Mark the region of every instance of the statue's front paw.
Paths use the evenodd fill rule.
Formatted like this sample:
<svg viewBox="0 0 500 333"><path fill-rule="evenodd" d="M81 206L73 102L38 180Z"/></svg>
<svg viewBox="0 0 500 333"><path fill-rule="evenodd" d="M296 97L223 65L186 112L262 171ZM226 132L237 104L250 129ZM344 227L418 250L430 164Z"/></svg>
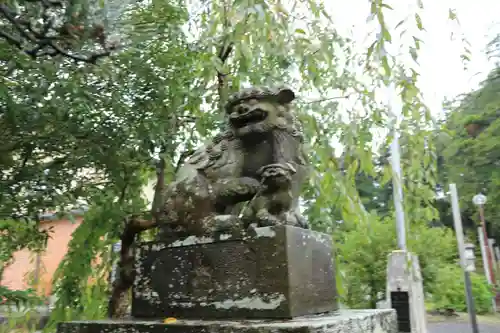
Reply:
<svg viewBox="0 0 500 333"><path fill-rule="evenodd" d="M272 214L266 209L262 209L257 212L256 217L257 223L259 227L264 227L280 225L284 224L285 221L282 220Z"/></svg>
<svg viewBox="0 0 500 333"><path fill-rule="evenodd" d="M220 214L222 215L217 215L212 218L213 227L212 231L216 233L224 232L228 232L230 233L236 231L241 231L242 227L241 219L234 215L226 214Z"/></svg>
<svg viewBox="0 0 500 333"><path fill-rule="evenodd" d="M260 190L261 186L260 181L254 178L246 177L239 178L227 178L219 180L214 184L213 189L215 193L216 197L225 199L228 198L240 198L236 201L244 201L249 200Z"/></svg>

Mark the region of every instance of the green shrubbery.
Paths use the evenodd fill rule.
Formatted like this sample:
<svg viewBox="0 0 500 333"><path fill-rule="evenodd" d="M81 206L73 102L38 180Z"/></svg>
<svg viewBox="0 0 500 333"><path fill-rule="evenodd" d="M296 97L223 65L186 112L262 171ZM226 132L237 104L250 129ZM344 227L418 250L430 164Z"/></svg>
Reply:
<svg viewBox="0 0 500 333"><path fill-rule="evenodd" d="M36 293L35 289L17 290L11 290L4 286L0 286L0 304L7 306L12 306L16 308L27 306L35 306L41 304L42 300Z"/></svg>
<svg viewBox="0 0 500 333"><path fill-rule="evenodd" d="M382 293L385 291L386 279L387 255L391 250L396 248L396 242L394 224L377 221L367 226L363 226L358 224L348 231L342 233L341 239L337 244L337 251L339 266L338 268L341 273L342 281L340 281L342 302L349 307L354 308L374 308Z"/></svg>
<svg viewBox="0 0 500 333"><path fill-rule="evenodd" d="M375 218L368 226L358 223L343 234L337 245L337 251L339 258L339 268L343 277L341 282L342 290L342 302L351 308L375 308L377 301L385 299L387 259L389 253L397 248L395 224L391 218L380 221ZM451 308L457 311L465 311L466 307L464 289L463 274L458 264L457 247L453 230L446 228L431 228L425 225L412 225L408 233L408 248L418 255L424 283L424 289L433 305L437 308ZM473 288L476 306L479 313L484 313L490 311L492 292L485 279L474 273L472 277Z"/></svg>
<svg viewBox="0 0 500 333"><path fill-rule="evenodd" d="M461 268L457 265L446 265L439 268L438 274L433 284L431 292L431 301L434 307L438 309L453 309L459 312L466 312L467 308L464 285L464 276ZM471 273L471 280L475 306L477 313L482 314L490 312L492 304L492 298L494 294L485 277L475 273Z"/></svg>

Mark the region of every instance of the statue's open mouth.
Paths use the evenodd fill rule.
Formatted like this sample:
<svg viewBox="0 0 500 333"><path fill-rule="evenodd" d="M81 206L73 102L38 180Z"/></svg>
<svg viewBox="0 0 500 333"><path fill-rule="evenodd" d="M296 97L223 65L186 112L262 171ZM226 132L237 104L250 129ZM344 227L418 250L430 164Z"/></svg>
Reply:
<svg viewBox="0 0 500 333"><path fill-rule="evenodd" d="M249 111L243 114L241 114L236 117L231 117L230 120L231 124L236 128L241 128L247 126L247 125L257 123L262 121L266 119L268 115L269 114L265 111L259 108L257 108Z"/></svg>

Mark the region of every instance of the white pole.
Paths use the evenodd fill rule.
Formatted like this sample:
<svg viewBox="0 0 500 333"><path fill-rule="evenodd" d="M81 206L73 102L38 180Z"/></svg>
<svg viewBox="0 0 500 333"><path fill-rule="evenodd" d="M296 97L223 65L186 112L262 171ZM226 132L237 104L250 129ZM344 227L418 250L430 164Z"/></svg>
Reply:
<svg viewBox="0 0 500 333"><path fill-rule="evenodd" d="M457 189L455 184L449 184L451 200L453 217L454 221L454 226L456 234L457 242L460 258L460 264L464 270L467 266L465 255L465 247L463 229L460 212L458 197Z"/></svg>
<svg viewBox="0 0 500 333"><path fill-rule="evenodd" d="M495 281L497 276L497 263L495 257L495 250L494 252L495 240L490 238L489 239L489 249L491 256L492 260L492 264L494 273L493 276L495 277ZM494 284L496 284L496 280L495 282Z"/></svg>
<svg viewBox="0 0 500 333"><path fill-rule="evenodd" d="M464 236L459 205L458 194L456 184L449 184L450 191L451 201L455 232L456 234L458 249L460 257L460 264L464 273L464 280L467 306L473 333L478 333L479 331L477 321L474 301L472 291L472 286L469 272L467 269L467 264L465 255L465 251Z"/></svg>
<svg viewBox="0 0 500 333"><path fill-rule="evenodd" d="M401 109L396 107L395 90L394 84L392 84L388 87L389 101L392 113L394 117L393 140L390 147L391 149L391 160L393 191L393 197L395 209L396 220L397 238L398 246L400 250L406 251L406 232L405 217L403 205L403 198L402 175L400 157L399 130L398 132L398 120L401 113Z"/></svg>
<svg viewBox="0 0 500 333"><path fill-rule="evenodd" d="M396 218L397 238L399 250L406 250L406 231L405 218L403 206L403 195L401 170L400 159L400 149L398 135L397 131L395 129L394 133L394 137L393 141L391 145L391 162L393 173L393 193Z"/></svg>

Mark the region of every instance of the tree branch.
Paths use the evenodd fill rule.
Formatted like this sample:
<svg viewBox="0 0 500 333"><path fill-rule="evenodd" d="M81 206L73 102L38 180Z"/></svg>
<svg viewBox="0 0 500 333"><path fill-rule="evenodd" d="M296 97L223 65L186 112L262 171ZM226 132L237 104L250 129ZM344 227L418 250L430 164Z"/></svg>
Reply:
<svg viewBox="0 0 500 333"><path fill-rule="evenodd" d="M97 25L92 28L91 37L96 40L104 50L94 52L88 55L76 54L65 49L55 41L57 40L66 41L71 43L80 37L78 34L83 32L83 26L76 27L69 23L65 23L61 28L54 27L54 18L48 14L51 9L58 8L64 8L63 2L55 0L29 0L30 3L40 3L43 8L41 18L42 22L42 27L38 30L33 27L32 20L22 18L5 4L0 4L0 16L3 16L12 26L19 36L3 31L0 32L0 37L16 48L20 50L34 59L46 56L54 57L59 55L73 60L77 62L85 62L95 64L99 59L110 55L111 51L116 50L117 45L106 45L104 30L103 25ZM50 35L50 31L54 31L58 33L57 35ZM25 46L26 43L35 45L30 48ZM33 18L38 20L38 17Z"/></svg>
<svg viewBox="0 0 500 333"><path fill-rule="evenodd" d="M155 188L152 205L151 206L151 214L154 220L158 220L159 214L161 210L163 203L163 193L165 186L165 170L166 166L165 164L165 160L162 156L166 149L163 146L160 155L160 159L157 164L156 167L157 182Z"/></svg>
<svg viewBox="0 0 500 333"><path fill-rule="evenodd" d="M219 98L219 111L223 112L224 108L224 104L227 99L226 93L227 83L227 73L223 73L217 69L218 92ZM233 49L234 45L230 40L230 38L226 35L223 39L221 47L217 55L221 62L221 65L224 65L229 57ZM223 17L224 15L223 24L223 28L225 32L229 28L228 11L228 5L226 0L223 0Z"/></svg>
<svg viewBox="0 0 500 333"><path fill-rule="evenodd" d="M194 151L192 150L185 150L180 156L176 164L175 171L176 174L186 159L188 157L194 153Z"/></svg>
<svg viewBox="0 0 500 333"><path fill-rule="evenodd" d="M12 35L6 32L2 31L0 31L0 37L4 39L10 44L19 49L23 48L22 47L22 43L21 40L18 39Z"/></svg>
<svg viewBox="0 0 500 333"><path fill-rule="evenodd" d="M224 104L227 99L226 93L227 83L227 73L223 73L217 69L218 92L220 101L219 107L219 111L223 113ZM218 58L220 59L222 65L224 65L231 53L233 48L233 42L229 43L224 43L221 47L218 54Z"/></svg>

